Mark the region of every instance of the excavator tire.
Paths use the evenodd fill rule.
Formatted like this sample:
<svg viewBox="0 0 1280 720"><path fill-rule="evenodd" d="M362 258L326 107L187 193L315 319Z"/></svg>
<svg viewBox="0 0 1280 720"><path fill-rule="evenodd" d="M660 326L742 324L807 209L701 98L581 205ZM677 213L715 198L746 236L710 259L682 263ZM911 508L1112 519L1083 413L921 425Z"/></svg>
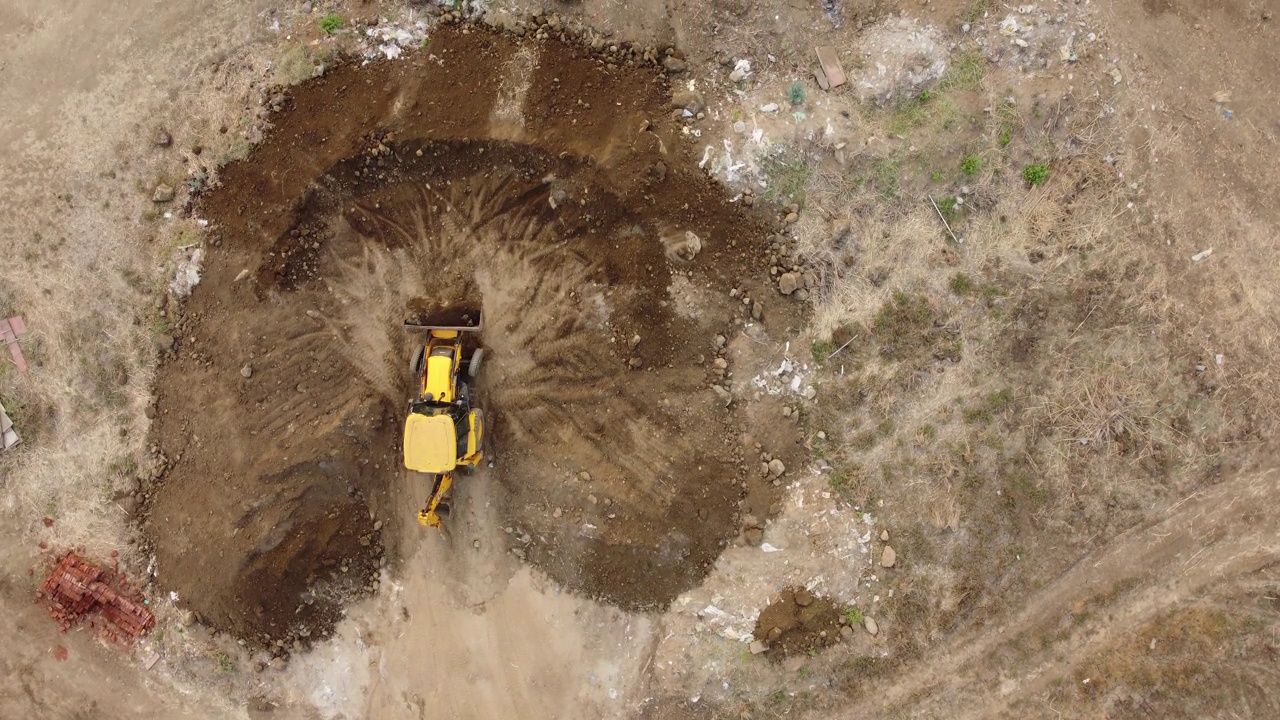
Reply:
<svg viewBox="0 0 1280 720"><path fill-rule="evenodd" d="M425 358L425 352L426 348L425 344L420 344L411 357L410 364L410 373L415 379L420 377L423 370Z"/></svg>

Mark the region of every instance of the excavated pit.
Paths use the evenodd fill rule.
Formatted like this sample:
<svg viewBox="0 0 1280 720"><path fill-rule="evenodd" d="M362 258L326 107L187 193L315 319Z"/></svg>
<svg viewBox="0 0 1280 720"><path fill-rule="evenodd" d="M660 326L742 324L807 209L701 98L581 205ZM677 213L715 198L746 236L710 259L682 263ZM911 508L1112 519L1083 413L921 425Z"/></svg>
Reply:
<svg viewBox="0 0 1280 720"><path fill-rule="evenodd" d="M730 287L764 291L759 255L769 232L697 169L695 152L669 118L667 81L652 69L610 65L574 46L520 41L497 33L439 31L432 38L431 55L363 67L348 64L294 90L268 137L248 160L223 170L222 184L200 204L214 234L203 280L186 305L175 350L158 371L154 439L171 464L152 496L144 529L156 552L160 582L213 626L262 643L328 634L349 598L372 589L385 548L374 518L412 517L409 488L422 480L400 469L399 431L411 381L407 368L412 339L400 326L413 309L456 298L460 286L483 299L485 359L477 399L490 419L500 514L522 556L570 589L630 609L659 608L701 581L738 527L735 514L745 486L740 417L713 393L715 338L745 313Z"/></svg>

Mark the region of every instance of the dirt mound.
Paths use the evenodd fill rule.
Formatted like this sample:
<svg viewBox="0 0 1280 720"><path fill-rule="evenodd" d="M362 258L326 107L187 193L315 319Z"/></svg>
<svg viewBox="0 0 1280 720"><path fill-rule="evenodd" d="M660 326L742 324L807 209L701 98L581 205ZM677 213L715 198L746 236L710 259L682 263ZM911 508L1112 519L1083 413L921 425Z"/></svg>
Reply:
<svg viewBox="0 0 1280 720"><path fill-rule="evenodd" d="M782 591L778 599L763 609L759 616L753 633L756 638L766 642L768 656L776 660L792 655L805 654L834 644L840 640L842 627L840 610L829 599L814 595L804 588L787 588Z"/></svg>
<svg viewBox="0 0 1280 720"><path fill-rule="evenodd" d="M296 90L267 140L247 162L225 169L222 185L201 206L217 234L204 279L186 305L176 348L158 375L155 438L171 465L154 496L146 524L164 583L214 625L263 641L325 633L349 595L371 588L383 549L375 519L409 515L410 478L400 468L398 435L409 388L410 339L400 324L431 303L455 300L461 286L483 299L486 360L477 397L491 420L505 519L515 551L569 587L631 609L661 606L702 579L737 527L737 502L747 488L735 411L714 393L716 333L726 333L747 308L727 292L737 286L764 298L755 268L767 231L705 177L668 114L666 83L651 71L612 65L563 44L518 44L511 37L476 31L433 35L431 53L393 64L341 67Z"/></svg>

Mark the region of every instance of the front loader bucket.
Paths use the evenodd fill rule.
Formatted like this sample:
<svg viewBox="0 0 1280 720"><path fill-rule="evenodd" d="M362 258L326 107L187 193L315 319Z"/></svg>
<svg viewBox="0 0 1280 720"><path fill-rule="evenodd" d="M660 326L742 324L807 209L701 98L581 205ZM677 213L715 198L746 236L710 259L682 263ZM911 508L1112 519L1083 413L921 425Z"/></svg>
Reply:
<svg viewBox="0 0 1280 720"><path fill-rule="evenodd" d="M467 304L431 305L412 301L407 308L406 317L403 327L408 330L425 331L438 330L468 332L479 332L482 328L482 312L478 305Z"/></svg>

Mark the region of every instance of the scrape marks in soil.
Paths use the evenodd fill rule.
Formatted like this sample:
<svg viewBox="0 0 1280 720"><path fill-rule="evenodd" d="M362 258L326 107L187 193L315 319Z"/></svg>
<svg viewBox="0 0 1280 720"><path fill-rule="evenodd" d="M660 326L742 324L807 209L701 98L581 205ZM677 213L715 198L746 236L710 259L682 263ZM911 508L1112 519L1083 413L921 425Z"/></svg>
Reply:
<svg viewBox="0 0 1280 720"><path fill-rule="evenodd" d="M255 157L230 170L203 206L222 242L210 250L206 277L188 302L176 353L159 372L156 440L172 465L155 498L146 526L160 562L160 578L212 624L263 642L327 634L347 597L371 588L382 552L374 519L409 514L397 440L410 381L405 367L411 348L401 324L411 304L456 299L460 288L472 289L484 302L486 356L478 402L490 416L504 525L511 528L512 550L571 588L630 609L660 607L702 579L737 528L735 513L745 485L737 415L711 392L713 338L744 311L727 299L729 287L751 287L765 231L699 171L666 115L664 81L650 71L601 65L576 49L551 43L527 50L505 36L440 32L431 51L452 60L339 68L294 92L294 102ZM436 87L457 88L473 78L496 78L503 67L525 68L529 79L511 87L490 82L453 105L424 101ZM531 99L550 97L564 106L610 108L609 121L583 134L574 114L558 115ZM670 295L673 279L707 289L708 305L695 314L681 311ZM703 248L692 260L668 256L662 236L697 233ZM308 138L323 137L319 163ZM607 171L592 159L609 156Z"/></svg>

